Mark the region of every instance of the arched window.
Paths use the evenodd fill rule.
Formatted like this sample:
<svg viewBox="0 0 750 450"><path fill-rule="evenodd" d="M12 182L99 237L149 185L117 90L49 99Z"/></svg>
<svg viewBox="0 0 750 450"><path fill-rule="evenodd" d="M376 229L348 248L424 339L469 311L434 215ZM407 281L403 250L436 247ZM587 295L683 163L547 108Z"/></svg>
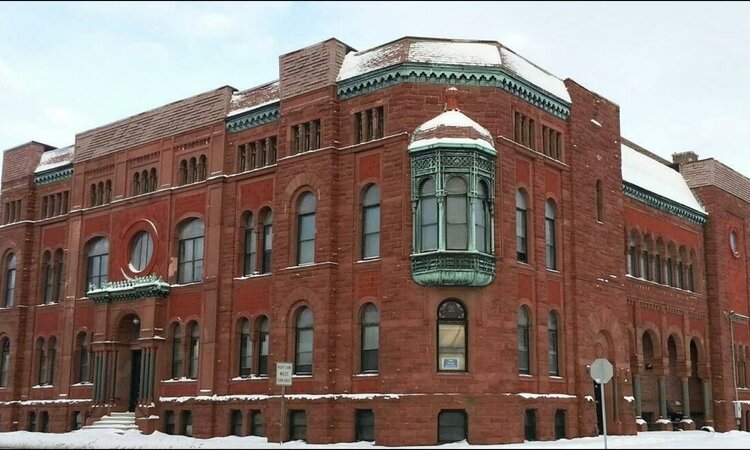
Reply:
<svg viewBox="0 0 750 450"><path fill-rule="evenodd" d="M527 213L528 207L527 195L523 190L519 189L516 192L516 235L517 261L525 263L529 263L528 252L528 217Z"/></svg>
<svg viewBox="0 0 750 450"><path fill-rule="evenodd" d="M603 222L604 217L603 210L603 194L602 181L597 179L596 184L596 206L597 222Z"/></svg>
<svg viewBox="0 0 750 450"><path fill-rule="evenodd" d="M251 336L250 323L247 318L240 319L238 324L239 336L239 377L249 377L252 372L252 350L253 348Z"/></svg>
<svg viewBox="0 0 750 450"><path fill-rule="evenodd" d="M637 251L638 237L637 233L634 229L628 237L627 264L627 273L633 276L637 276L638 270L638 255Z"/></svg>
<svg viewBox="0 0 750 450"><path fill-rule="evenodd" d="M188 378L194 379L198 379L199 363L199 352L200 330L198 323L194 322L188 326L189 340L188 371Z"/></svg>
<svg viewBox="0 0 750 450"><path fill-rule="evenodd" d="M44 385L46 381L47 373L47 360L45 352L45 344L43 338L38 338L35 351L36 355L37 367L37 385Z"/></svg>
<svg viewBox="0 0 750 450"><path fill-rule="evenodd" d="M446 186L446 248L449 250L468 250L468 212L466 183L461 177L453 177L448 182Z"/></svg>
<svg viewBox="0 0 750 450"><path fill-rule="evenodd" d="M199 160L198 158L197 173L197 179L198 181L202 181L206 179L207 173L207 159L205 155L200 155Z"/></svg>
<svg viewBox="0 0 750 450"><path fill-rule="evenodd" d="M96 204L101 206L104 202L104 183L100 181L97 185L96 196L97 199Z"/></svg>
<svg viewBox="0 0 750 450"><path fill-rule="evenodd" d="M108 279L108 258L109 246L107 238L98 238L89 243L87 257L87 289L89 290L101 287Z"/></svg>
<svg viewBox="0 0 750 450"><path fill-rule="evenodd" d="M187 182L190 183L197 181L197 162L195 157L189 159L188 166L188 178Z"/></svg>
<svg viewBox="0 0 750 450"><path fill-rule="evenodd" d="M377 308L374 304L369 303L362 309L361 318L361 373L377 373L379 368L379 313Z"/></svg>
<svg viewBox="0 0 750 450"><path fill-rule="evenodd" d="M4 388L8 386L10 361L10 341L7 337L0 340L0 387Z"/></svg>
<svg viewBox="0 0 750 450"><path fill-rule="evenodd" d="M176 322L172 328L171 338L172 340L172 360L171 375L173 379L177 379L182 375L184 366L183 361L182 329L181 325Z"/></svg>
<svg viewBox="0 0 750 450"><path fill-rule="evenodd" d="M298 240L297 253L297 264L300 265L314 263L315 255L315 237L316 231L315 216L316 200L314 196L311 192L306 192L299 197L297 211Z"/></svg>
<svg viewBox="0 0 750 450"><path fill-rule="evenodd" d="M447 300L442 302L438 308L437 334L438 340L438 371L467 371L467 322L465 308L458 300Z"/></svg>
<svg viewBox="0 0 750 450"><path fill-rule="evenodd" d="M63 254L63 249L56 249L54 256L54 284L52 301L56 302L60 302L62 298L63 294L64 279Z"/></svg>
<svg viewBox="0 0 750 450"><path fill-rule="evenodd" d="M557 270L556 232L556 206L554 200L548 199L545 206L545 231L546 253L546 268L553 270Z"/></svg>
<svg viewBox="0 0 750 450"><path fill-rule="evenodd" d="M97 205L96 202L96 186L95 184L91 184L89 194L89 199L90 197L89 203L90 207L93 207Z"/></svg>
<svg viewBox="0 0 750 450"><path fill-rule="evenodd" d="M692 292L695 292L695 280L694 265L696 261L696 255L694 250L691 250L689 257L690 258L687 267L687 289Z"/></svg>
<svg viewBox="0 0 750 450"><path fill-rule="evenodd" d="M557 376L560 374L559 367L559 335L558 330L559 324L557 312L551 311L548 317L548 363L549 375L553 376Z"/></svg>
<svg viewBox="0 0 750 450"><path fill-rule="evenodd" d="M55 378L56 362L56 354L57 348L56 337L53 336L49 338L47 345L47 356L48 360L47 364L48 370L48 375L47 379L46 384L50 385L54 385Z"/></svg>
<svg viewBox="0 0 750 450"><path fill-rule="evenodd" d="M364 192L362 211L362 259L376 258L380 256L380 195L378 185L370 184Z"/></svg>
<svg viewBox="0 0 750 450"><path fill-rule="evenodd" d="M478 251L485 253L492 253L491 249L492 243L492 237L490 234L490 222L491 218L489 204L489 196L487 183L480 181L478 187L478 196L473 199L473 206L475 233L475 244Z"/></svg>
<svg viewBox="0 0 750 450"><path fill-rule="evenodd" d="M141 189L140 193L146 193L150 192L150 184L149 174L147 170L143 170L141 174L141 183L142 181Z"/></svg>
<svg viewBox="0 0 750 450"><path fill-rule="evenodd" d="M152 168L150 172L149 180L150 182L150 186L149 191L152 192L156 191L158 184L157 177L157 173L155 168Z"/></svg>
<svg viewBox="0 0 750 450"><path fill-rule="evenodd" d="M187 162L186 160L182 160L180 161L179 172L179 179L180 185L182 185L187 184L188 180L188 171Z"/></svg>
<svg viewBox="0 0 750 450"><path fill-rule="evenodd" d="M262 240L262 256L261 269L262 273L267 273L271 272L272 266L272 253L273 231L273 212L268 208L262 215L263 219Z"/></svg>
<svg viewBox="0 0 750 450"><path fill-rule="evenodd" d="M78 362L78 382L85 383L90 381L90 364L89 341L88 333L80 332L77 338Z"/></svg>
<svg viewBox="0 0 750 450"><path fill-rule="evenodd" d="M4 307L8 308L14 306L14 302L16 279L16 257L14 253L10 253L6 258L5 269L5 284Z"/></svg>
<svg viewBox="0 0 750 450"><path fill-rule="evenodd" d="M203 277L204 234L204 224L202 220L198 219L190 219L183 224L180 228L179 235L178 283L182 284L202 281Z"/></svg>
<svg viewBox="0 0 750 450"><path fill-rule="evenodd" d="M132 195L139 195L141 192L141 185L140 174L139 172L135 172L133 176L133 180Z"/></svg>
<svg viewBox="0 0 750 450"><path fill-rule="evenodd" d="M650 235L645 235L642 243L640 255L640 270L641 278L648 280L652 280L652 275L650 262L650 250L652 246L652 241Z"/></svg>
<svg viewBox="0 0 750 450"><path fill-rule="evenodd" d="M258 337L258 359L256 369L256 375L260 376L264 376L268 375L268 359L270 342L269 327L269 319L262 315L257 321Z"/></svg>
<svg viewBox="0 0 750 450"><path fill-rule="evenodd" d="M659 237L656 242L654 249L654 254L652 260L653 280L656 282L661 284L664 283L663 267L662 256L664 252L664 247L663 243Z"/></svg>
<svg viewBox="0 0 750 450"><path fill-rule="evenodd" d="M308 307L302 307L297 313L295 324L295 351L294 374L312 374L313 358L313 315L312 310Z"/></svg>
<svg viewBox="0 0 750 450"><path fill-rule="evenodd" d="M518 356L519 374L530 374L530 350L531 346L530 333L530 314L528 309L526 306L522 306L519 310L517 315L518 333Z"/></svg>
<svg viewBox="0 0 750 450"><path fill-rule="evenodd" d="M251 144L244 144L238 146L238 154L237 173L242 172L249 169L246 164L247 156L247 147Z"/></svg>
<svg viewBox="0 0 750 450"><path fill-rule="evenodd" d="M53 299L54 281L54 270L53 270L51 253L47 251L43 254L42 263L43 285L43 303L46 304L52 303Z"/></svg>
<svg viewBox="0 0 750 450"><path fill-rule="evenodd" d="M112 194L111 181L107 180L105 184L104 193L104 202L107 203L107 204L111 202L111 192ZM67 200L65 203L67 204Z"/></svg>
<svg viewBox="0 0 750 450"><path fill-rule="evenodd" d="M419 204L420 212L420 252L438 250L438 206L434 179L430 178L423 182L420 189L420 200Z"/></svg>
<svg viewBox="0 0 750 450"><path fill-rule="evenodd" d="M244 222L244 247L243 270L243 275L250 275L257 271L257 238L254 223L254 217L252 213L247 213Z"/></svg>

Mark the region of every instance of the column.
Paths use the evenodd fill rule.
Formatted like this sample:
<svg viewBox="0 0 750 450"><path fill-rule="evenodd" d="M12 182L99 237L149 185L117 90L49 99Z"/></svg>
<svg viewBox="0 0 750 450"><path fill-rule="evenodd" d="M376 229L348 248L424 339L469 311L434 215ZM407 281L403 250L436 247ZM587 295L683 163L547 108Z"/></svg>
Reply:
<svg viewBox="0 0 750 450"><path fill-rule="evenodd" d="M702 382L702 386L704 409L704 421L708 424L713 424L713 415L711 397L711 391L708 380L703 379Z"/></svg>
<svg viewBox="0 0 750 450"><path fill-rule="evenodd" d="M666 382L664 376L659 376L658 379L659 406L659 413L660 419L668 419L667 414L666 388Z"/></svg>
<svg viewBox="0 0 750 450"><path fill-rule="evenodd" d="M683 418L688 419L690 418L690 405L689 390L688 377L682 377L681 380L682 393L683 409Z"/></svg>
<svg viewBox="0 0 750 450"><path fill-rule="evenodd" d="M639 375L633 375L633 385L635 401L635 414L636 418L642 418L642 411L641 388L641 380Z"/></svg>
<svg viewBox="0 0 750 450"><path fill-rule="evenodd" d="M139 382L138 405L146 403L146 389L145 382L147 369L148 353L148 349L145 348L141 350L139 377Z"/></svg>

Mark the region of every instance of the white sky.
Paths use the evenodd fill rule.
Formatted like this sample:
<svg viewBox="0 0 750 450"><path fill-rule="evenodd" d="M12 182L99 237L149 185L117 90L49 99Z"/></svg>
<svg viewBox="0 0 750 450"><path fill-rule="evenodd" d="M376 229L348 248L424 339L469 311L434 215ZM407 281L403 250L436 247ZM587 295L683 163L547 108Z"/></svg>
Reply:
<svg viewBox="0 0 750 450"><path fill-rule="evenodd" d="M660 3L614 2L526 3L490 2L309 3L161 2L125 3L38 3L0 2L0 150L34 140L60 147L73 143L75 134L176 100L228 84L240 90L278 78L278 55L334 37L362 50L408 35L497 40L561 78L569 77L620 105L622 135L670 160L673 152L692 150L704 157L714 157L750 176L750 159L741 150L750 139L750 129L744 122L750 100L750 31L750 4L709 2Z"/></svg>

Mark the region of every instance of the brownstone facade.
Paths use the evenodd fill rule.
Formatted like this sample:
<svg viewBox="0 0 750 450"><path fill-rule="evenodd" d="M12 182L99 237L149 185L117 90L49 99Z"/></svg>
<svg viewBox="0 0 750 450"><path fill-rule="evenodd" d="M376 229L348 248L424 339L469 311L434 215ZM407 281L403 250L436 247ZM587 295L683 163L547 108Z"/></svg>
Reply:
<svg viewBox="0 0 750 450"><path fill-rule="evenodd" d="M76 135L74 152L33 142L5 151L2 184L0 348L3 352L0 379L0 430L67 431L114 411L134 411L140 429L182 432L201 437L256 433L274 440L303 437L311 443L346 442L369 437L384 445L419 445L465 437L472 444L493 444L596 435L601 402L587 368L597 358L607 358L614 366L614 379L605 385L608 432L629 435L638 430L710 425L721 431L748 427L734 418L733 400L744 400L743 422L750 402L750 339L746 219L750 219L750 181L713 160L682 159L674 164L649 156L652 165L679 171L702 204L694 208L623 177L622 144L641 155L649 153L620 138L619 106L573 81L556 79L496 43L406 38L360 53L333 39L280 57L280 81L239 92L227 86ZM457 86L460 112L488 130L497 155L490 223L494 277L487 286L418 285L412 274L416 213L409 148L415 128L445 112L447 87ZM446 370L441 364L438 310L446 299L457 299L464 308L464 370ZM280 389L276 384L275 362L294 362L296 374L287 392L282 428ZM526 195L526 261L518 255L518 190ZM367 222L365 193L372 184L378 188L377 221ZM449 421L441 412L462 412L463 424ZM533 120L532 132L516 125L519 116ZM362 314L370 303L377 309L375 323ZM521 308L527 313L528 327L518 325ZM529 349L518 352L524 332Z"/></svg>

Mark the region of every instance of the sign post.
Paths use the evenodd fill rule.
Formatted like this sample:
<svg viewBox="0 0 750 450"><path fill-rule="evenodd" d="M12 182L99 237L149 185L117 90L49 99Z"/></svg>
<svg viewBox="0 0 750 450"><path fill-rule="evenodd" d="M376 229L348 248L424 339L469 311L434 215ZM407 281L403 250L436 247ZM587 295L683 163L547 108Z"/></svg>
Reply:
<svg viewBox="0 0 750 450"><path fill-rule="evenodd" d="M276 385L277 385L282 387L281 396L280 419L280 444L283 443L284 431L285 403L285 388L292 385L292 377L293 367L292 363L282 362L276 362Z"/></svg>
<svg viewBox="0 0 750 450"><path fill-rule="evenodd" d="M602 414L604 445L604 449L607 450L607 429L606 408L604 386L608 381L610 381L613 375L613 365L606 359L602 358L598 358L590 365L590 375L593 380L600 385L600 390Z"/></svg>

